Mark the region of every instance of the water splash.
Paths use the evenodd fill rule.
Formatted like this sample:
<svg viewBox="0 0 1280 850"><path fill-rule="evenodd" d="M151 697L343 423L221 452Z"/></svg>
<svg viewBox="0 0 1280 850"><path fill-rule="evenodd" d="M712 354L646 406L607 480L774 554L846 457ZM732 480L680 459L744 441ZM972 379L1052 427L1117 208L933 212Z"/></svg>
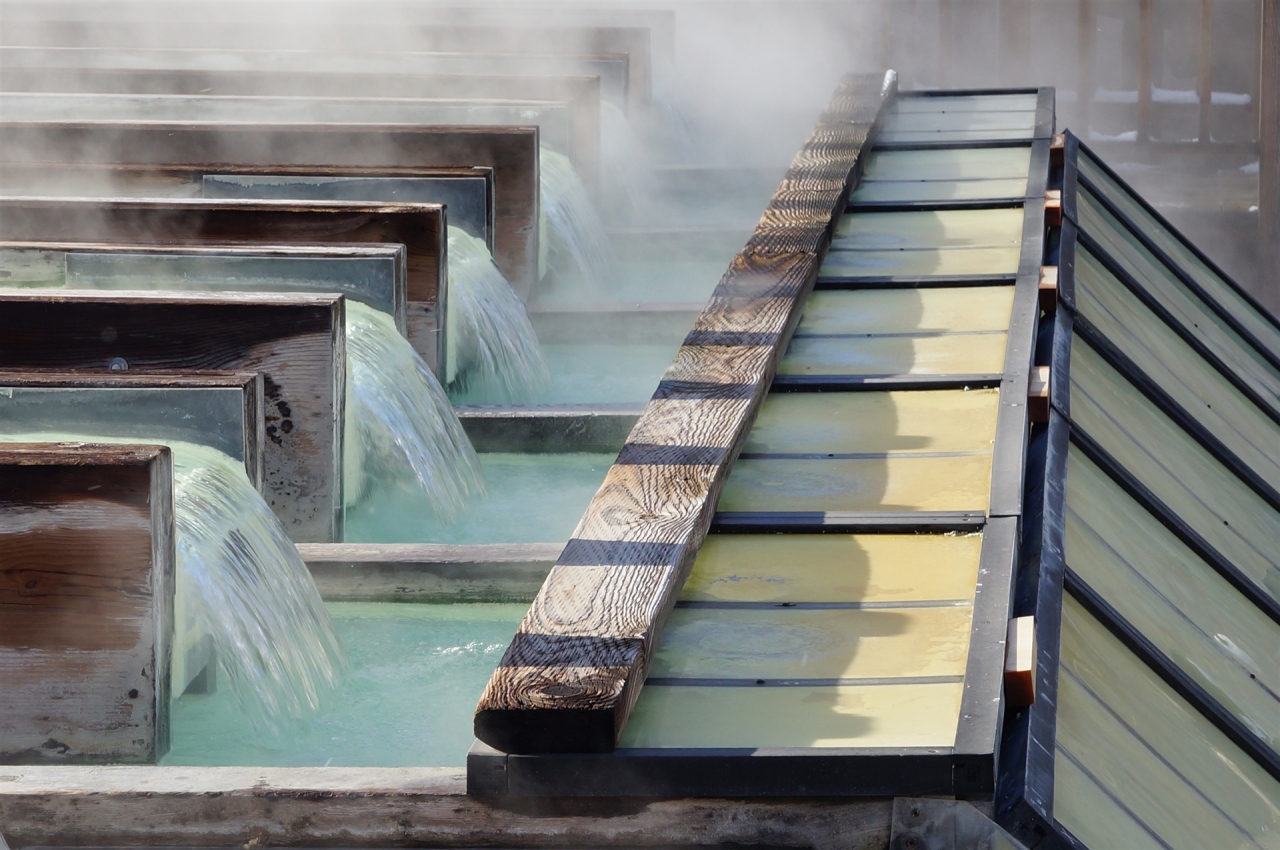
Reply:
<svg viewBox="0 0 1280 850"><path fill-rule="evenodd" d="M448 291L447 334L448 390L453 400L476 404L509 404L535 401L550 389L550 373L524 305L494 261L484 242L453 226L448 228Z"/></svg>
<svg viewBox="0 0 1280 850"><path fill-rule="evenodd" d="M363 304L347 300L345 328L348 358L347 409L345 418L344 481L345 502L349 508L359 502L375 480L379 489L390 491L448 520L460 515L470 497L485 492L480 463L445 392L424 361L397 330L391 317Z"/></svg>
<svg viewBox="0 0 1280 850"><path fill-rule="evenodd" d="M176 547L174 658L184 655L190 642L206 634L212 637L216 657L241 709L259 735L279 737L320 707L339 683L346 666L346 656L309 571L281 523L249 481L242 463L215 449L182 441L152 439L144 435L127 437L45 432L27 433L13 432L0 435L4 442L167 444L172 449L174 473L174 522Z"/></svg>
<svg viewBox="0 0 1280 850"><path fill-rule="evenodd" d="M541 223L541 239L547 253L546 263L547 271L561 281L568 279L590 291L599 291L611 278L616 261L613 250L603 224L582 183L567 157L544 147L540 150Z"/></svg>
<svg viewBox="0 0 1280 850"><path fill-rule="evenodd" d="M180 593L185 593L186 606L212 635L219 662L244 712L258 730L279 735L320 707L338 684L346 664L346 656L308 570L282 525L249 481L240 462L208 447L174 442L175 522Z"/></svg>

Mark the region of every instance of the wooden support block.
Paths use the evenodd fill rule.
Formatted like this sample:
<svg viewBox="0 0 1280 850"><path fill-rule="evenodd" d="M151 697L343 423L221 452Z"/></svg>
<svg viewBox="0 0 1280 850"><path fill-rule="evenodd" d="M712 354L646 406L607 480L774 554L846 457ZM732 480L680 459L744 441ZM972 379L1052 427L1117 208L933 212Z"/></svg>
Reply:
<svg viewBox="0 0 1280 850"><path fill-rule="evenodd" d="M1032 367L1029 378L1028 391L1028 412L1031 422L1047 422L1049 418L1051 379L1050 367L1044 366Z"/></svg>
<svg viewBox="0 0 1280 850"><path fill-rule="evenodd" d="M1008 626L1004 675L1005 698L1009 706L1017 708L1031 705L1035 699L1036 653L1035 628L1034 617L1025 616L1011 619Z"/></svg>
<svg viewBox="0 0 1280 850"><path fill-rule="evenodd" d="M1062 224L1062 195L1061 190L1046 190L1045 195L1045 224L1049 227L1060 227Z"/></svg>
<svg viewBox="0 0 1280 850"><path fill-rule="evenodd" d="M170 450L161 446L66 444L12 444L0 446L0 683L0 763L156 762L168 750L169 663L174 579L173 480Z"/></svg>
<svg viewBox="0 0 1280 850"><path fill-rule="evenodd" d="M46 291L0 291L0 368L110 372L113 365L132 371L215 369L262 372L265 390L264 496L296 541L325 542L340 539L343 510L341 466L346 369L343 299L339 296L298 294L197 294Z"/></svg>
<svg viewBox="0 0 1280 850"><path fill-rule="evenodd" d="M1050 148L1050 161L1051 165L1060 166L1064 164L1065 160L1065 134L1057 134L1052 137Z"/></svg>
<svg viewBox="0 0 1280 850"><path fill-rule="evenodd" d="M845 83L806 147L797 158L747 247L735 259L674 360L539 593L481 697L473 726L480 741L507 753L612 752L646 678L654 646L711 523L721 491L800 316L800 306L815 281L826 238L848 195L848 184L830 175L852 175L887 96L879 76Z"/></svg>
<svg viewBox="0 0 1280 850"><path fill-rule="evenodd" d="M1059 270L1057 266L1041 266L1038 288L1040 310L1048 315L1052 313L1057 309L1058 293Z"/></svg>
<svg viewBox="0 0 1280 850"><path fill-rule="evenodd" d="M56 163L142 165L204 168L212 163L272 167L396 169L447 167L480 167L493 169L495 218L494 258L517 289L526 294L537 278L539 198L538 127L333 124L172 123L0 121L0 163L45 166ZM329 232L324 238L342 242Z"/></svg>

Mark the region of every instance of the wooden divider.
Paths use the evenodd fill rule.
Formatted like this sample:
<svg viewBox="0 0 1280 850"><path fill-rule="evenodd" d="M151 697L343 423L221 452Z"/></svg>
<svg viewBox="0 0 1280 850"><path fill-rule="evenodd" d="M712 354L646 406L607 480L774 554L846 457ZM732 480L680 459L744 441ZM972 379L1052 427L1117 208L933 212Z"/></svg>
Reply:
<svg viewBox="0 0 1280 850"><path fill-rule="evenodd" d="M508 753L613 751L645 679L654 646L709 527L718 497L800 315L798 308L815 282L820 260L874 127L897 84L890 77L851 77L844 80L784 179L748 246L734 260L667 372L534 602L480 699L473 726L478 739Z"/></svg>
<svg viewBox="0 0 1280 850"><path fill-rule="evenodd" d="M346 373L343 297L301 294L202 294L43 291L0 291L0 368L107 371L114 369L164 371L216 368L263 373L265 390L264 496L296 541L327 542L341 538L343 498L340 473Z"/></svg>
<svg viewBox="0 0 1280 850"><path fill-rule="evenodd" d="M538 131L536 127L437 126L330 124L312 125L210 124L49 121L29 122L0 121L0 164L110 163L120 165L165 165L200 169L218 163L236 166L403 168L461 167L479 166L493 169L495 200L494 254L499 266L523 295L537 280L539 202Z"/></svg>
<svg viewBox="0 0 1280 850"><path fill-rule="evenodd" d="M0 683L0 763L155 762L168 750L169 658L174 572L172 462L169 450L161 446L15 444L0 446Z"/></svg>

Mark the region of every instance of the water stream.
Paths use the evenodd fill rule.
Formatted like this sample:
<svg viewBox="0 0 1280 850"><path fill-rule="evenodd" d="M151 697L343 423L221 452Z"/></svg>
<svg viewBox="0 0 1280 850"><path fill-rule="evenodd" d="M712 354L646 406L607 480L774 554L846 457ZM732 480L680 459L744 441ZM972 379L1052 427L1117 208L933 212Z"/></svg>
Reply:
<svg viewBox="0 0 1280 850"><path fill-rule="evenodd" d="M376 480L376 489L411 507L451 520L462 512L470 498L486 491L479 461L446 394L426 364L396 328L392 317L357 302L347 301L346 334L348 361L347 404L344 437L344 496L349 509L366 497Z"/></svg>
<svg viewBox="0 0 1280 850"><path fill-rule="evenodd" d="M584 297L596 300L607 287L616 264L616 259L604 225L583 184L567 157L543 147L540 152L541 222L541 241L546 254L546 273L554 277L559 286L577 288Z"/></svg>
<svg viewBox="0 0 1280 850"><path fill-rule="evenodd" d="M538 401L550 387L550 373L524 305L494 261L484 242L463 230L450 226L448 230L448 270L447 338L448 388L453 401L470 404L512 404Z"/></svg>

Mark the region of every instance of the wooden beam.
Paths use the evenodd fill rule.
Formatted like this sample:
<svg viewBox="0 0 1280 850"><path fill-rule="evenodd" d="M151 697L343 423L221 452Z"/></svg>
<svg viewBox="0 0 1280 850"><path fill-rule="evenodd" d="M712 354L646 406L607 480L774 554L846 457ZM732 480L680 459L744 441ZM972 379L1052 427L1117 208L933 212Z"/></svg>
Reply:
<svg viewBox="0 0 1280 850"><path fill-rule="evenodd" d="M0 446L0 682L0 763L156 762L168 750L169 655L174 583L173 484L171 454L164 446L64 444L12 444Z"/></svg>
<svg viewBox="0 0 1280 850"><path fill-rule="evenodd" d="M645 679L655 643L711 523L718 497L799 317L799 306L811 289L834 222L843 210L859 160L891 89L892 77L848 77L841 85L778 190L749 245L734 260L674 360L539 593L479 701L474 726L478 739L505 752L612 752Z"/></svg>
<svg viewBox="0 0 1280 850"><path fill-rule="evenodd" d="M160 371L211 369L262 372L265 390L264 496L296 541L323 542L340 539L343 503L341 481L342 414L346 375L344 304L340 296L293 294L182 295L167 293L11 291L0 291L0 368L109 371L113 361L129 370Z"/></svg>
<svg viewBox="0 0 1280 850"><path fill-rule="evenodd" d="M538 132L537 127L372 125L343 124L297 125L88 122L36 122L0 121L0 163L158 165L199 168L222 162L237 167L259 166L395 168L484 167L493 169L495 193L494 257L513 284L525 295L537 279L539 200L538 165Z"/></svg>

